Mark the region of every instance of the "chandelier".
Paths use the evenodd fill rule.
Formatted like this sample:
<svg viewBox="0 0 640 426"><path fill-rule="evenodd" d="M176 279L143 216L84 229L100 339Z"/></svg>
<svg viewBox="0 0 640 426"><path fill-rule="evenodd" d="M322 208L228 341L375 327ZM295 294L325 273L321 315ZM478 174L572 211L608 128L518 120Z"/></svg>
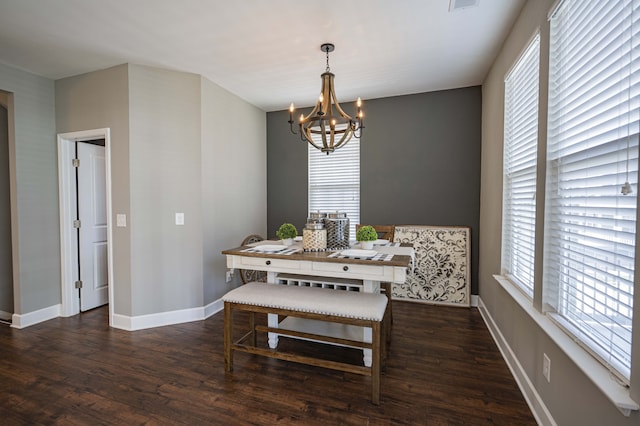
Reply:
<svg viewBox="0 0 640 426"><path fill-rule="evenodd" d="M364 128L363 121L362 102L359 97L356 102L357 113L355 120L343 111L338 102L334 89L334 74L330 72L329 61L329 53L335 50L335 46L330 43L321 44L321 50L326 53L326 71L321 75L322 81L321 93L313 110L306 117L302 113L298 121L301 140L306 141L314 147L328 154L343 146L353 137L359 139ZM289 119L290 129L293 134L297 134L294 129L293 124L294 103L289 107Z"/></svg>

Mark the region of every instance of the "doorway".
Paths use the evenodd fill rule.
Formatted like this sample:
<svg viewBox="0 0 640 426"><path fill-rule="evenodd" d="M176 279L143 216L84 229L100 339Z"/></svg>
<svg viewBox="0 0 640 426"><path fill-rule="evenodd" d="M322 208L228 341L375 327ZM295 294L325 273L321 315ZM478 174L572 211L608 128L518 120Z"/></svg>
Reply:
<svg viewBox="0 0 640 426"><path fill-rule="evenodd" d="M14 311L13 272L13 265L11 232L11 208L10 185L9 115L9 106L7 97L4 92L0 92L0 127L0 322L10 324L12 315Z"/></svg>
<svg viewBox="0 0 640 426"><path fill-rule="evenodd" d="M109 321L111 326L113 314L113 288L112 249L110 151L110 129L97 129L88 131L58 134L58 143L59 189L60 193L61 271L62 316L71 316L104 304L109 303Z"/></svg>

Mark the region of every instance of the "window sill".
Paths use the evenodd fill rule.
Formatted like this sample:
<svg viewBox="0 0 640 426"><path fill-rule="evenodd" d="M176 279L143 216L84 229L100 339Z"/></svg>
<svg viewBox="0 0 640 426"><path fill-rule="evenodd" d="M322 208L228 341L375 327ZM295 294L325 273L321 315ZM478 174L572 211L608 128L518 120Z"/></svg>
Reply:
<svg viewBox="0 0 640 426"><path fill-rule="evenodd" d="M640 405L631 399L628 389L622 386L612 379L608 370L599 362L574 341L545 315L537 311L533 306L531 300L524 295L520 290L505 277L498 275L494 275L495 279L512 298L553 341L581 370L600 390L625 416L629 416L631 411L640 410Z"/></svg>

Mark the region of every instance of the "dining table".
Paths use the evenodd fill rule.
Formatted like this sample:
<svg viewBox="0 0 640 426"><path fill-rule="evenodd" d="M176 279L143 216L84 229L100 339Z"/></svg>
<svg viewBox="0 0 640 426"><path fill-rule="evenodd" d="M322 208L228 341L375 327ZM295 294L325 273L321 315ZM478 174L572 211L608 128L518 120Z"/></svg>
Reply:
<svg viewBox="0 0 640 426"><path fill-rule="evenodd" d="M363 250L358 242L352 242L349 248L332 250L314 251L305 251L301 240L295 241L290 245L284 245L281 240L265 240L222 251L226 257L227 267L232 273L238 268L266 272L266 284L293 285L325 288L329 291L334 291L335 297L340 297L341 291L358 291L378 294L381 290L380 282L387 282L400 284L405 282L409 270L413 264L414 253L412 245L382 240L377 240L371 250ZM371 342L371 328L348 326L323 321L289 317L282 319L276 315L268 314L268 327L293 330L340 338L348 338L359 341ZM270 348L275 349L278 344L278 333L269 333L268 342ZM363 362L365 366L371 366L371 349L363 349Z"/></svg>

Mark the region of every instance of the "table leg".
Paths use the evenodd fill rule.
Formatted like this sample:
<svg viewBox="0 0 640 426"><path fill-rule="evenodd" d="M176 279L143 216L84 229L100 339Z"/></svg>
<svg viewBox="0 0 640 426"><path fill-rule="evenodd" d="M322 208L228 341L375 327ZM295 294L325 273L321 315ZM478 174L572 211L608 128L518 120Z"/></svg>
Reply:
<svg viewBox="0 0 640 426"><path fill-rule="evenodd" d="M277 348L279 334L269 332L268 335L268 343L270 348L273 349ZM267 314L268 326L274 328L278 328L279 323L278 322L278 314Z"/></svg>
<svg viewBox="0 0 640 426"><path fill-rule="evenodd" d="M363 292L368 293L380 293L380 282L372 280L363 280ZM372 363L372 349L363 349L363 364L367 367L371 367ZM368 327L363 327L363 342L372 342L372 329Z"/></svg>
<svg viewBox="0 0 640 426"><path fill-rule="evenodd" d="M271 349L276 349L278 344L278 340L279 334L269 332L268 335L268 344ZM267 314L268 326L274 328L278 328L279 324L278 315L274 314ZM277 284L277 273L269 271L267 274L267 283L272 284Z"/></svg>
<svg viewBox="0 0 640 426"><path fill-rule="evenodd" d="M372 363L372 349L363 349L363 360L364 366L369 367L371 367ZM363 327L364 341L365 342L372 342L372 329L369 327Z"/></svg>

